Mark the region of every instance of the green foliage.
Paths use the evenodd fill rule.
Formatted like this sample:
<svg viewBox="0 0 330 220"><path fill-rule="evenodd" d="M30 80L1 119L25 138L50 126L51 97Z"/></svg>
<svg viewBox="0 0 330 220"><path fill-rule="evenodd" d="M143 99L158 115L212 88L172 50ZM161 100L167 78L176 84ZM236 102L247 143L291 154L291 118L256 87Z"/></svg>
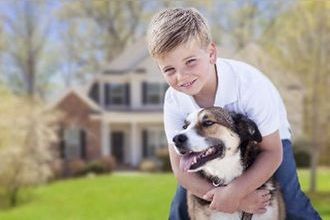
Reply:
<svg viewBox="0 0 330 220"><path fill-rule="evenodd" d="M327 124L330 114L330 106L327 100L330 94L329 86L330 74L330 67L328 64L328 57L330 57L330 23L329 21L330 1L299 1L289 10L278 17L272 28L265 37L265 42L271 55L284 67L296 75L304 83L305 101L305 114L303 119L305 124L305 132L307 137L315 141L315 145L326 145L330 146L330 128Z"/></svg>
<svg viewBox="0 0 330 220"><path fill-rule="evenodd" d="M265 38L265 43L268 47L270 54L284 67L288 70L296 74L304 85L304 114L303 118L304 124L304 133L311 143L311 165L313 172L311 180L311 189L315 189L316 181L315 174L317 165L319 164L319 157L325 149L330 147L330 127L328 122L330 118L330 106L328 101L330 93L329 85L330 79L330 66L328 60L330 56L330 1L298 1L293 6L279 17Z"/></svg>

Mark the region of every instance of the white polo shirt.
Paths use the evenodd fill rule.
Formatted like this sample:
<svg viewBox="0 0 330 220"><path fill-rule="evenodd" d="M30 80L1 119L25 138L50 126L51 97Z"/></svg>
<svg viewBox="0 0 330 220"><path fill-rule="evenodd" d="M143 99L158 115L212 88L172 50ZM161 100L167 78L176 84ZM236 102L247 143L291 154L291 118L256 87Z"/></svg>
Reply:
<svg viewBox="0 0 330 220"><path fill-rule="evenodd" d="M291 137L289 124L285 107L281 98L277 90L268 78L257 69L245 63L233 60L218 58L216 67L218 75L218 84L214 106L219 106L231 111L244 114L254 121L257 125L262 135L265 136L279 130L281 139L290 139ZM188 114L200 108L193 97L177 91L170 87L165 93L164 108L164 127L168 143L172 143L172 139L178 131L182 130L184 120Z"/></svg>

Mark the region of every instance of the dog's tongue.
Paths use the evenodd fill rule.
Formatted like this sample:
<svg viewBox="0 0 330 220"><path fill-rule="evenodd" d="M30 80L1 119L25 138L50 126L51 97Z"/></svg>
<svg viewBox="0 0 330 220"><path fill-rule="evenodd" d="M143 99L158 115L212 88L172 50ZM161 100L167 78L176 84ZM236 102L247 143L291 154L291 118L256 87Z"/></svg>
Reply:
<svg viewBox="0 0 330 220"><path fill-rule="evenodd" d="M180 162L180 168L185 171L188 171L192 164L195 156L198 154L194 153L191 153L186 155L185 155L181 157Z"/></svg>

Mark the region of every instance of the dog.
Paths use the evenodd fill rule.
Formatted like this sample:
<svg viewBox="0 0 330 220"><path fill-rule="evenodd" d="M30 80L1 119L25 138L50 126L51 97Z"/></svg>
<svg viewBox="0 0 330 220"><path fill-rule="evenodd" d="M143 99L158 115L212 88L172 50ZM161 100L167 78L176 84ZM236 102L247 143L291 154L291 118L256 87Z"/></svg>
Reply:
<svg viewBox="0 0 330 220"><path fill-rule="evenodd" d="M185 171L190 172L197 172L217 187L227 185L251 166L256 158L260 151L257 144L263 140L256 124L246 116L232 112L227 111L220 107L212 107L199 110L188 115L184 123L183 130L173 137L176 152L182 156L180 163L180 167ZM228 213L224 213L209 209L209 202L193 195L188 191L187 195L188 211L190 218L198 220L211 219L251 219L255 220L260 219L264 220L269 219L285 219L284 202L278 186L272 178L260 187L271 191L271 202L264 214L253 214L242 212Z"/></svg>

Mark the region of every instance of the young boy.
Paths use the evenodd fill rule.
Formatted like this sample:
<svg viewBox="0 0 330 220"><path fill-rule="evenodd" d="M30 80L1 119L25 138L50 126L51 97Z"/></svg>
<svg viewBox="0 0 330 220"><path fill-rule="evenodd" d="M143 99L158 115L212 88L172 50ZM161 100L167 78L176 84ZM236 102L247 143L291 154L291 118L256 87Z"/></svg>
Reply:
<svg viewBox="0 0 330 220"><path fill-rule="evenodd" d="M233 212L237 210L242 210L252 213L261 213L266 211L265 207L269 204L270 196L268 191L256 189L272 176L277 169L275 176L281 187L285 200L288 219L321 219L312 207L308 199L301 191L297 177L290 139L290 127L286 115L286 111L278 92L269 80L256 69L244 63L227 59L218 59L216 47L211 38L209 29L205 19L194 9L175 8L162 10L154 16L150 24L148 34L148 46L150 54L154 58L170 87L166 92L164 106L164 120L165 130L169 145L170 158L173 171L178 181L184 188L180 186L172 203L170 219L189 219L185 202L185 189L187 189L197 196L212 201L210 208L225 212ZM229 110L245 114L257 123L264 140L258 145L262 151L253 165L241 176L225 187L216 188L196 174L184 172L180 166L180 157L174 151L172 139L176 132L182 129L185 117L191 112L202 107L219 106Z"/></svg>

